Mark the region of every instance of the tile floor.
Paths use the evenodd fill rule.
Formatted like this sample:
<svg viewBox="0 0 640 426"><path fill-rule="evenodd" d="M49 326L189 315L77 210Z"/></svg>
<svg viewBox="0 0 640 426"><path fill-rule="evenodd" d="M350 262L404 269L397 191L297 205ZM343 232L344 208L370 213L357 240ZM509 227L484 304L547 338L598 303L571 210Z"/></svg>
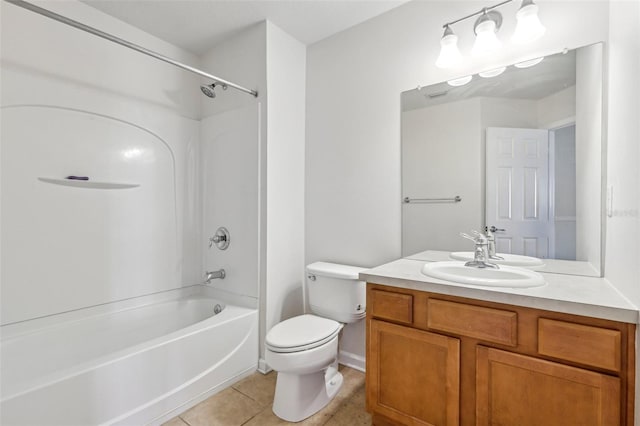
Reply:
<svg viewBox="0 0 640 426"><path fill-rule="evenodd" d="M267 426L293 424L278 418L271 410L276 380L276 373L272 371L266 375L257 372L238 382L232 386L202 402L166 423L162 426ZM336 397L323 409L309 418L296 424L303 425L352 426L371 425L371 417L365 410L365 373L341 365L340 369L344 378L343 386Z"/></svg>

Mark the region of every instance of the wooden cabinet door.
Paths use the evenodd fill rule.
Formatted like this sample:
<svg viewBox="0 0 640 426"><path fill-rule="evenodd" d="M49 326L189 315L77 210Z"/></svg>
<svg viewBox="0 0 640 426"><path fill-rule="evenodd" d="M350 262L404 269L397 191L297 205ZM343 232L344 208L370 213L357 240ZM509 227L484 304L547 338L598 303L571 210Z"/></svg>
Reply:
<svg viewBox="0 0 640 426"><path fill-rule="evenodd" d="M476 425L561 426L620 425L620 379L603 374L504 351L478 346L477 351L476 390Z"/></svg>
<svg viewBox="0 0 640 426"><path fill-rule="evenodd" d="M457 425L459 421L460 369L460 344L458 339L371 319L370 324L367 359L368 385L367 397L369 409L401 424L410 425L429 425L442 426Z"/></svg>

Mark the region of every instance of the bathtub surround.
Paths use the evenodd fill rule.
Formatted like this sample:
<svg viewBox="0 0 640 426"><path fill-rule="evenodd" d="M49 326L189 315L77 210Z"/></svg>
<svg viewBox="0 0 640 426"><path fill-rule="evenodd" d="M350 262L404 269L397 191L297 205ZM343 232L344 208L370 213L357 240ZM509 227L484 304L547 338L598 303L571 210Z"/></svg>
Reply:
<svg viewBox="0 0 640 426"><path fill-rule="evenodd" d="M177 288L201 282L201 264L198 245L200 230L200 203L197 160L199 153L198 105L199 101L198 79L170 66L2 1L2 105L3 109L2 160L2 324L10 323ZM105 15L81 3L58 2L48 5L56 12L101 28L186 62L197 63L196 57ZM108 190L63 187L37 181L36 177L62 177L75 174L84 175L95 181L131 182L141 184L139 188ZM28 162L16 172L28 174L19 178L8 174L18 161ZM164 188L161 196L156 196L158 185ZM67 155L65 149L75 150L74 156ZM125 62L127 67L113 66Z"/></svg>
<svg viewBox="0 0 640 426"><path fill-rule="evenodd" d="M202 281L201 222L199 115L199 79L172 67L2 1L2 222L2 424L76 423L83 424L124 421L144 424L163 414L239 378L256 365L257 339L257 312L254 305L243 344L241 354L223 361L230 354L219 351L218 361L211 348L202 345L174 329L160 330L163 335L135 331L127 321L127 332L108 336L118 319L107 312L120 309L136 318L136 327L156 322L143 314L149 309L133 310L130 303L146 303ZM77 2L47 3L54 11L188 63L198 64L198 58ZM70 175L89 176L89 182L131 183L139 186L121 189L77 188L46 183L36 178L60 178ZM189 358L187 340L196 346L188 370L167 368L167 358ZM90 342L74 326L99 339L83 348L76 345ZM109 323L91 331L90 325L101 318ZM34 376L32 364L44 369ZM226 348L233 354L234 344Z"/></svg>
<svg viewBox="0 0 640 426"><path fill-rule="evenodd" d="M178 248L174 156L166 141L134 124L93 113L54 106L43 107L26 105L3 107L3 182L3 220L6 226L3 232L3 244L7 249L3 251L3 294L2 319L5 324L174 288L181 279ZM68 187L48 178L67 176L71 170L87 176L86 185L95 183L138 185L132 188ZM50 284L41 287L34 283L32 274L42 278L35 280ZM34 297L34 287L38 289L40 297ZM28 226L22 223L25 217L30 218ZM45 240L33 245L23 242Z"/></svg>
<svg viewBox="0 0 640 426"><path fill-rule="evenodd" d="M184 392L174 387L150 386L165 393L160 411L113 404L113 411L88 414L81 422L101 422L136 415L135 421L145 423L169 409L184 409L239 378L249 369L256 369L267 316L273 323L302 312L303 249L304 93L305 47L268 21L224 42L200 59L76 1L45 5L56 12L200 68L214 67L219 75L234 75L234 80L261 91L260 99L219 89L215 100L201 95L200 79L168 65L6 3L2 1L2 92L3 120L11 118L10 126L3 126L3 161L30 164L28 155L42 156L37 171L23 168L27 178L10 180L8 163L3 163L3 228L2 259L3 326L23 321L30 326L49 324L33 318L64 323L68 311L80 315L95 306L110 306L124 299L149 297L203 282L203 270L226 268L227 278L213 282L209 289L227 302L255 308L261 303L262 330L258 330L257 313L242 350L230 358L237 366L223 366L224 374L185 384ZM115 191L51 185L34 177L89 176L90 181L132 182L139 186ZM208 238L220 225L229 227L235 242L226 252L207 248ZM3 395L3 416L15 415L16 395ZM33 109L58 111L37 119L39 126L30 126ZM101 157L129 167L95 169ZM86 149L86 157L65 155L61 146ZM27 110L26 117L9 117L8 110ZM133 399L144 405L142 388ZM29 209L13 200L32 200ZM21 145L17 142L25 138L39 146ZM136 199L136 190L149 195L145 200ZM26 296L47 293L51 295L34 300ZM50 194L62 190L69 200ZM62 211L53 216L47 203ZM91 132L102 125L97 138ZM80 384L72 391L84 393ZM83 256L92 261L76 263ZM274 96L266 98L270 86Z"/></svg>
<svg viewBox="0 0 640 426"><path fill-rule="evenodd" d="M81 3L67 2L51 6L51 10L204 69L215 68L219 75L234 75L239 82L265 92L257 100L236 91L220 91L215 99L204 97L199 90L199 78L88 34L3 2L3 105L26 104L59 104L59 92L68 93L65 107L95 112L140 125L167 141L175 158L176 198L178 221L178 234L186 251L172 261L184 275L174 286L195 284L202 281L202 270L216 266L208 264L219 254L206 250L207 239L201 236L200 227L214 226L214 222L226 221L225 217L201 220L202 215L211 214L211 207L201 206L199 175L202 166L215 175L216 163L223 163L214 151L200 156L199 132L203 130L202 141L212 140L216 135L209 135L207 120L225 121L227 117L211 118L218 114L253 106L254 113L243 112L245 119L255 123L256 130L242 129L256 139L251 147L237 147L237 156L254 155L253 165L246 164L249 170L259 172L259 176L246 176L227 188L241 200L247 190L257 204L241 206L231 200L231 208L249 215L240 221L236 235L253 234L236 251L238 258L258 252L260 262L254 275L244 277L248 283L260 281L262 293L267 294L267 271L271 274L269 291L273 290L269 310L272 324L298 313L302 297L303 263L302 222L304 151L304 46L269 22L261 23L220 44L199 58L170 45ZM56 310L43 311L40 315L116 300L116 295L100 301L79 301ZM238 288L240 277L225 288L237 294L258 297L258 289ZM89 58L71 66L68 58L79 51L88 52ZM186 123L191 126L188 144L173 141L186 129ZM126 63L129 73L114 67L112 63ZM159 286L130 296L171 288ZM3 275L3 282L17 282L16 277ZM227 197L222 195L217 205L219 209ZM224 172L214 176L224 182ZM227 164L238 164L239 156ZM183 116L193 120L182 124ZM274 94L267 99L268 87ZM59 282L51 286L60 289ZM20 39L23 43L9 42ZM47 79L56 76L53 82Z"/></svg>
<svg viewBox="0 0 640 426"><path fill-rule="evenodd" d="M224 279L210 281L208 285L222 291L258 299L258 205L259 201L258 188L259 143L258 132L260 125L259 102L254 104L218 113L202 119L200 127L201 141L201 162L203 193L203 237L200 242L203 253L203 263L208 271L224 269L226 274ZM215 244L210 248L208 239L215 234L217 229L223 225L231 233L231 243L227 249L219 250Z"/></svg>

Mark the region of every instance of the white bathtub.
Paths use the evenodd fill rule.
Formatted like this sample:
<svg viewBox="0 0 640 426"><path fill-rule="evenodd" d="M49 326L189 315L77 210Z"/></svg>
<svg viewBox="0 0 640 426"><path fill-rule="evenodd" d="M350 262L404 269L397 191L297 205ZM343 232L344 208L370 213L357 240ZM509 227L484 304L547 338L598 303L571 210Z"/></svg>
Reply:
<svg viewBox="0 0 640 426"><path fill-rule="evenodd" d="M160 297L135 299L113 306L107 305L2 327L1 358L0 419L1 425L80 425L117 424L140 425L160 422L256 369L258 354L258 310L226 304L204 294L208 290L199 288L187 291L167 292ZM219 314L214 314L215 305L225 306Z"/></svg>

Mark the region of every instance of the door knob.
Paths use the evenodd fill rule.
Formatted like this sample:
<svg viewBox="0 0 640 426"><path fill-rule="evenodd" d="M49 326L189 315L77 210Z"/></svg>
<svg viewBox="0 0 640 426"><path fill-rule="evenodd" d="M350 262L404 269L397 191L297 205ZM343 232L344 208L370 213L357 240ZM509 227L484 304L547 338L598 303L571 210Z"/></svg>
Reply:
<svg viewBox="0 0 640 426"><path fill-rule="evenodd" d="M503 232L507 230L505 229L501 229L494 226L492 226L488 229L492 232Z"/></svg>

